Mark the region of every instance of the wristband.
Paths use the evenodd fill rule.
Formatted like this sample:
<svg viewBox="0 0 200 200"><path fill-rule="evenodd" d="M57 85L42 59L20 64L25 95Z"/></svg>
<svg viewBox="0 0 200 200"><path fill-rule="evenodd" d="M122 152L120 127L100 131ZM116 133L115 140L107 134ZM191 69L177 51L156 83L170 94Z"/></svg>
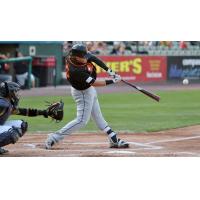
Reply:
<svg viewBox="0 0 200 200"><path fill-rule="evenodd" d="M107 71L107 73L111 76L115 76L116 73L113 71L111 71L113 70L109 68Z"/></svg>
<svg viewBox="0 0 200 200"><path fill-rule="evenodd" d="M38 115L42 115L46 118L48 118L48 114L46 110L38 110Z"/></svg>
<svg viewBox="0 0 200 200"><path fill-rule="evenodd" d="M113 84L115 82L112 80L107 80L105 81L106 85Z"/></svg>

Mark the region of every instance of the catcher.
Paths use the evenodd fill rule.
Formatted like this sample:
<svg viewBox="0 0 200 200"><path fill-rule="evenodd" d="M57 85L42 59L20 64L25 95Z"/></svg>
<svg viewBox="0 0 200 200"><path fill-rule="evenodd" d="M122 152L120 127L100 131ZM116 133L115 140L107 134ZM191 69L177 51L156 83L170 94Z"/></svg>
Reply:
<svg viewBox="0 0 200 200"><path fill-rule="evenodd" d="M9 116L13 114L26 116L33 117L41 115L45 117L46 118L50 117L55 120L60 122L63 118L63 108L64 104L62 101L58 102L48 105L48 108L44 110L41 110L29 108L18 108L20 87L17 83L5 81L0 84L0 154L3 154L9 152L3 148L1 148L7 145L16 143L20 137L22 137L26 132L28 127L28 123L22 120L6 120L10 117Z"/></svg>

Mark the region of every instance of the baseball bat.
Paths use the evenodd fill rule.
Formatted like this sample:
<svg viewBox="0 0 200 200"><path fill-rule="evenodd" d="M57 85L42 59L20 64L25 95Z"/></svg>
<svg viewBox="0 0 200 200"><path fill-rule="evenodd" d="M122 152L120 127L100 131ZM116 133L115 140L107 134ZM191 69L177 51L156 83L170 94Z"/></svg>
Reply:
<svg viewBox="0 0 200 200"><path fill-rule="evenodd" d="M160 101L160 97L142 88L133 84L128 82L124 80L122 80L123 84L124 82L125 84L130 86L141 92L147 96L158 102Z"/></svg>

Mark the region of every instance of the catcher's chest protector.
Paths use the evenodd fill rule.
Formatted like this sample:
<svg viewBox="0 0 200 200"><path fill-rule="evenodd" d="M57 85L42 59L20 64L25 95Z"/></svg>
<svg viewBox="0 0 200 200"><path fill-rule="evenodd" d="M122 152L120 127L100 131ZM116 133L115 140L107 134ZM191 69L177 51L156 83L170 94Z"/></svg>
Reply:
<svg viewBox="0 0 200 200"><path fill-rule="evenodd" d="M11 114L12 112L12 105L7 99L0 97L0 125L3 125L7 120Z"/></svg>

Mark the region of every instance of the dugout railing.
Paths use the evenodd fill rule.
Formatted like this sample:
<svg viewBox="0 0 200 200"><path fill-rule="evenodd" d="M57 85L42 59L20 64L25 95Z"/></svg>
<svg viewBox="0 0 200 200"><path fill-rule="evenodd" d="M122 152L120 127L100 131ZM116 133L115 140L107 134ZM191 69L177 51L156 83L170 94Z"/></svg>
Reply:
<svg viewBox="0 0 200 200"><path fill-rule="evenodd" d="M28 89L32 88L31 87L31 81L32 65L32 57L28 56L27 57L15 58L4 59L0 60L0 64L3 63L10 63L19 62L26 61L28 64Z"/></svg>

